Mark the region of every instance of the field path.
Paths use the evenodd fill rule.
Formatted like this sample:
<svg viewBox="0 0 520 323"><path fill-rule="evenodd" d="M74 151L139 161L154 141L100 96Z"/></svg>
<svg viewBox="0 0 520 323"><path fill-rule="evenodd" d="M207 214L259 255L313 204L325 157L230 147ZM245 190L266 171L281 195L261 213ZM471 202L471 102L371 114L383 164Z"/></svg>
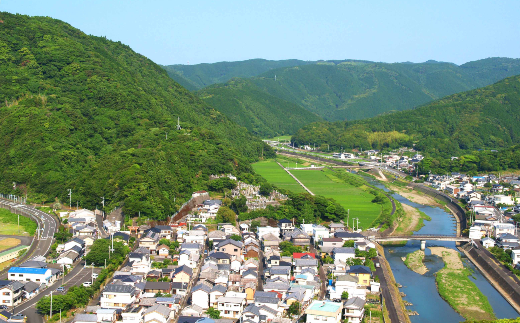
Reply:
<svg viewBox="0 0 520 323"><path fill-rule="evenodd" d="M283 169L296 181L309 193L314 196L315 194L311 191L297 178L287 169L284 167L278 162L276 163Z"/></svg>

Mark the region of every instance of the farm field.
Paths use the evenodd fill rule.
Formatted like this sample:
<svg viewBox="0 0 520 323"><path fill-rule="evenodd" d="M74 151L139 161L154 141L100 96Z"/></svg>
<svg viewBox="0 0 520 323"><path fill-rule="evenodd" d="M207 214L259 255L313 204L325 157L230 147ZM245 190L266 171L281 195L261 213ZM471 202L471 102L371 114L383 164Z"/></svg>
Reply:
<svg viewBox="0 0 520 323"><path fill-rule="evenodd" d="M12 213L5 209L0 209L0 235L11 235L28 236L32 236L36 233L37 223L28 218L20 215L20 232L18 232L18 224L17 226L18 216Z"/></svg>
<svg viewBox="0 0 520 323"><path fill-rule="evenodd" d="M265 160L267 161L262 161L252 164L255 171L266 179L270 183L280 188L289 190L293 192L298 193L304 192L304 189L288 174L273 160Z"/></svg>
<svg viewBox="0 0 520 323"><path fill-rule="evenodd" d="M350 219L355 218L359 218L359 225L364 228L369 228L371 223L381 214L381 206L371 202L374 196L362 190L362 189L345 183L336 177L328 170L321 171L313 170L291 170L291 173L297 177L303 184L315 194L335 199L341 205L346 209L350 209ZM352 219L348 225L352 226Z"/></svg>
<svg viewBox="0 0 520 323"><path fill-rule="evenodd" d="M0 238L0 252L16 246L20 244L22 242L18 239L14 238Z"/></svg>

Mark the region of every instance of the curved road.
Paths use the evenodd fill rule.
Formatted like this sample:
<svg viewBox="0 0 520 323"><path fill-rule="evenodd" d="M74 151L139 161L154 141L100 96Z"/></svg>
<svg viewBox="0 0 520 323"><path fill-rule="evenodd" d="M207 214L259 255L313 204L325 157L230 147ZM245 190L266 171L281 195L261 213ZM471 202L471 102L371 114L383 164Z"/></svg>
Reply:
<svg viewBox="0 0 520 323"><path fill-rule="evenodd" d="M21 262L37 256L45 256L47 255L54 240L54 234L58 230L59 224L56 218L29 205L23 205L8 200L0 199L0 207L10 210L13 213L28 217L37 222L38 226L36 237L33 238L32 246L29 250L18 262ZM0 279L7 279L7 270L0 275Z"/></svg>

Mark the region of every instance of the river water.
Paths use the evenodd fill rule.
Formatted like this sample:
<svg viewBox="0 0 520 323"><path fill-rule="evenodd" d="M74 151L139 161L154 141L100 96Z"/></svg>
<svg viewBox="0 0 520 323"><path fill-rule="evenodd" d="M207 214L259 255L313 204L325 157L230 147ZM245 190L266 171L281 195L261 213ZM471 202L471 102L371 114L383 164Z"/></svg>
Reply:
<svg viewBox="0 0 520 323"><path fill-rule="evenodd" d="M403 247L385 247L385 256L391 267L397 283L403 286L400 290L407 295L403 299L414 305L407 306L407 309L418 312L420 315L410 316L411 323L434 322L440 322L447 323L464 321L464 318L460 315L446 302L439 295L436 287L434 273L443 268L444 264L441 258L432 255L428 247L433 246L441 246L457 250L454 242L426 241L425 264L428 269L427 273L423 275L418 274L407 268L402 259L409 253L420 249L420 241L410 241ZM440 208L417 204L397 194L391 195L398 201L416 208L431 217L431 221L424 221L424 226L415 234L431 234L454 235L456 231L456 222L452 214L446 212ZM472 269L474 274L470 277L488 299L494 311L497 318L514 318L519 316L513 308L482 275L472 263L461 254L465 265ZM370 179L370 183L388 192L385 186Z"/></svg>

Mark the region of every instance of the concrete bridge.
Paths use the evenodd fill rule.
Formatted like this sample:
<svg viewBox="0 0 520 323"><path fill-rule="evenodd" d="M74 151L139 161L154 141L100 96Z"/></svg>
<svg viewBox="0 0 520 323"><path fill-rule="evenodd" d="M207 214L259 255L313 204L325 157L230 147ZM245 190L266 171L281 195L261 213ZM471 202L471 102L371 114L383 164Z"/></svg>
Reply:
<svg viewBox="0 0 520 323"><path fill-rule="evenodd" d="M447 235L425 234L420 235L398 236L378 237L374 239L377 242L382 242L403 241L416 240L421 241L421 250L425 250L425 244L427 240L434 241L442 241L465 242L470 242L471 240L467 237L453 236Z"/></svg>

